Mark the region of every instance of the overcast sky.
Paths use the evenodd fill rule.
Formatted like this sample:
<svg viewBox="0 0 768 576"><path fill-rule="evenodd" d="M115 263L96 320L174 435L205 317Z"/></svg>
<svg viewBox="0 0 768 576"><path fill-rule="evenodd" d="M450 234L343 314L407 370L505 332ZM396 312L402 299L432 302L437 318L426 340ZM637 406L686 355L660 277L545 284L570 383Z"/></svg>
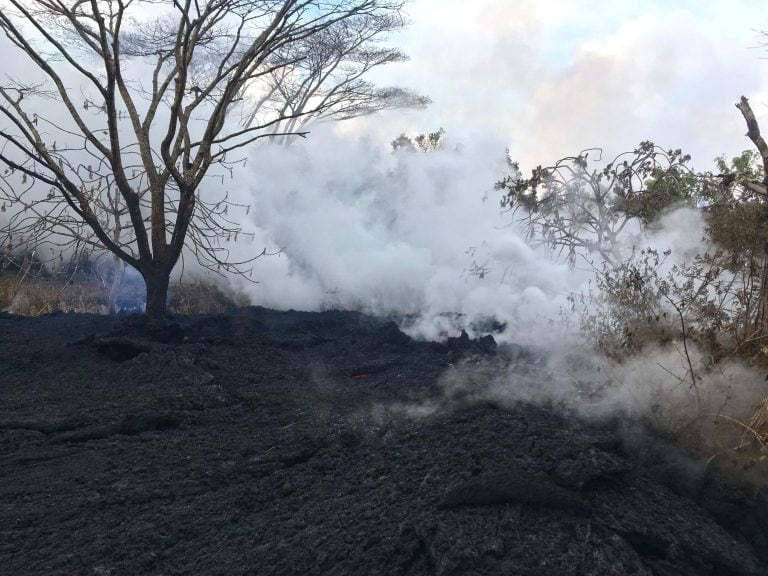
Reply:
<svg viewBox="0 0 768 576"><path fill-rule="evenodd" d="M748 149L743 121L734 105L742 94L749 97L758 115L768 126L768 51L760 48L760 29L768 29L768 10L763 0L692 1L630 0L611 2L588 0L415 0L408 9L412 24L406 32L392 40L412 57L410 63L389 67L378 80L412 87L431 96L434 102L428 111L367 120L364 127L387 136L398 129L424 131L442 127L457 142L483 136L500 139L524 165L545 162L587 147L602 146L619 152L649 138L666 147L680 147L693 154L698 166L710 169L713 156Z"/></svg>
<svg viewBox="0 0 768 576"><path fill-rule="evenodd" d="M403 131L411 133L445 128L451 141L465 143L485 139L511 149L512 155L526 166L547 162L588 147L600 146L619 153L649 138L664 147L679 147L691 153L700 168L710 168L715 155L737 153L749 147L743 121L734 105L742 94L749 97L758 116L768 127L768 51L760 46L766 39L759 32L768 28L768 8L764 0L679 0L672 2L657 0L412 0L406 8L412 25L389 41L411 56L410 62L382 68L374 78L378 83L407 86L431 97L434 101L427 111L381 115L348 124L341 130L369 134L386 144ZM12 59L4 63L3 72L12 73L25 63Z"/></svg>

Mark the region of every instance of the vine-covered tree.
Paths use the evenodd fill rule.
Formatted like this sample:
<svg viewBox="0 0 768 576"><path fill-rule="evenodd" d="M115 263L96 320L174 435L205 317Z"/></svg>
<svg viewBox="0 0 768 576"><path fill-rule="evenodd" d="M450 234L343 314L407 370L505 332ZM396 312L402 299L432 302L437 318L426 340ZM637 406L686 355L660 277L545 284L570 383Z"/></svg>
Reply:
<svg viewBox="0 0 768 576"><path fill-rule="evenodd" d="M232 205L222 188L210 185L231 172L243 147L265 137L307 135L300 128L301 120L341 109L328 98L317 99L319 91L302 92L301 69L310 66L311 46L324 46L327 37L346 33L343 59L374 59L341 84L351 89L377 61L363 41L353 48L352 31L368 31L365 42L402 22L402 0L71 0L8 0L0 11L0 28L29 72L25 77L0 79L0 202L10 221L2 240L6 253L22 245L42 260L62 257L64 248L103 247L140 273L147 286L147 315L156 319L165 315L169 277L186 246L203 265L218 271L247 274L249 261L232 261L227 243L243 233L231 214L249 207ZM274 78L280 78L285 100L302 100L302 105L272 106L275 100L259 96L273 90ZM357 107L359 113L377 108Z"/></svg>
<svg viewBox="0 0 768 576"><path fill-rule="evenodd" d="M728 162L724 157L716 159L721 184L718 195L710 209L709 234L719 248L717 264L731 275L736 288L737 314L731 332L740 334L739 342L763 345L768 332L768 145L763 137L756 117L747 99L742 96L736 107L741 113L747 125L747 136L754 145L755 150L746 150Z"/></svg>
<svg viewBox="0 0 768 576"><path fill-rule="evenodd" d="M607 163L600 164L602 153L600 149L585 150L576 155L560 159L551 166L534 168L529 178L524 177L517 163L510 161L511 174L495 184L503 193L502 206L509 208L525 223L529 242L536 245L544 245L573 264L578 253L597 253L612 266L621 261L620 236L633 219L647 225L670 205L690 200L695 190L695 178L688 165L690 158L679 150L665 150L646 140L634 151L619 155Z"/></svg>
<svg viewBox="0 0 768 576"><path fill-rule="evenodd" d="M604 351L621 357L651 344L692 341L707 351L708 362L740 354L755 363L765 364L765 342L768 337L768 192L768 149L757 120L745 97L736 104L747 124L747 135L755 147L731 158L716 158L716 172L693 172L688 169L688 158L677 151L662 151L646 142L622 161L609 163L601 173L589 169L586 154L558 162L555 170L538 168L530 179L521 178L519 171L498 184L507 195L503 203L518 210L536 240L572 254L579 251L601 253L603 260L596 268L594 291L572 297L573 310L580 314L581 323ZM686 262L666 262L670 253L637 246L626 255L613 249L620 240L617 233L632 219L649 226L664 209L695 198L705 224L701 251ZM694 371L689 362L689 377L695 386Z"/></svg>

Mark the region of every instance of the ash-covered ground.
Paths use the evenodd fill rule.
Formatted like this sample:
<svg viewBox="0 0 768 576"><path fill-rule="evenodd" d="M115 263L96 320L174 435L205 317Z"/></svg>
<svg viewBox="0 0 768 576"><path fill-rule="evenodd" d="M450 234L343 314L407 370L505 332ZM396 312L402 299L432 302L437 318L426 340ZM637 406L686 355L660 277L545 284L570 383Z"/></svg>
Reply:
<svg viewBox="0 0 768 576"><path fill-rule="evenodd" d="M348 312L300 313L252 308L221 316L175 318L169 325L148 325L139 319L62 314L34 318L0 315L0 574L110 576L212 574L383 575L768 575L768 490L731 484L624 421L586 422L547 407L518 404L499 405L467 393L447 395L441 378L457 366L504 367L512 361L535 376L539 357L520 347L497 345L490 339L457 338L442 344L413 342L392 323Z"/></svg>

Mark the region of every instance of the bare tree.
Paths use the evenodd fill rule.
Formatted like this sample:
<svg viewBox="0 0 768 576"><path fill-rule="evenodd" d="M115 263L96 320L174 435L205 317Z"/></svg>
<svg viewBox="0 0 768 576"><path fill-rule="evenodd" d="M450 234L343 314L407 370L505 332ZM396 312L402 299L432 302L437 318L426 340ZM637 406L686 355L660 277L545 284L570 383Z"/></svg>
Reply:
<svg viewBox="0 0 768 576"><path fill-rule="evenodd" d="M280 117L278 131L293 132L323 118L343 120L391 109L404 108L424 108L431 100L401 87L378 87L365 78L371 70L387 64L407 61L407 57L401 50L380 45L390 34L403 28L405 22L400 12L392 10L337 22L318 33L290 45L273 55L271 61L277 64L269 74L250 83L243 92L249 95L252 106L243 123L246 127ZM283 135L282 142L289 141Z"/></svg>
<svg viewBox="0 0 768 576"><path fill-rule="evenodd" d="M5 238L6 250L23 243L45 258L61 257L60 250L103 247L142 275L147 287L147 315L155 319L165 315L169 277L186 246L203 265L221 272L248 274L251 259L232 261L227 241L243 233L230 213L235 209L247 211L249 207L233 205L224 191L211 189L211 183L231 172L242 148L263 137L307 135L290 122L320 110L311 106L284 108L262 119L255 116L244 126L241 122L251 91L274 77L288 77L307 57L306 44L342 27L365 27L365 22L400 17L403 2L395 0L172 0L9 0L0 12L0 28L39 78L8 78L0 81L0 171L0 195L11 220Z"/></svg>

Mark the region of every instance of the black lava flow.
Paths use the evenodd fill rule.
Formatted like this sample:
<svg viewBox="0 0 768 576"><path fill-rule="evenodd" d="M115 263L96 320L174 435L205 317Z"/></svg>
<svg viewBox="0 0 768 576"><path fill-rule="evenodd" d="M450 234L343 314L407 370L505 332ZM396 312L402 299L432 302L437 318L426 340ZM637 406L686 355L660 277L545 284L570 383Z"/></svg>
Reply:
<svg viewBox="0 0 768 576"><path fill-rule="evenodd" d="M116 318L58 313L32 319L0 314L0 574L7 575L348 575L755 575L768 575L768 491L727 481L624 420L587 422L552 407L519 403L500 404L470 392L448 395L442 381L453 369L483 364L483 374L502 373L511 363L535 373L538 355L521 347L497 345L490 336L473 340L464 334L443 343L415 342L393 323L352 312L300 313L248 308L227 315L174 318L158 325L135 317Z"/></svg>

